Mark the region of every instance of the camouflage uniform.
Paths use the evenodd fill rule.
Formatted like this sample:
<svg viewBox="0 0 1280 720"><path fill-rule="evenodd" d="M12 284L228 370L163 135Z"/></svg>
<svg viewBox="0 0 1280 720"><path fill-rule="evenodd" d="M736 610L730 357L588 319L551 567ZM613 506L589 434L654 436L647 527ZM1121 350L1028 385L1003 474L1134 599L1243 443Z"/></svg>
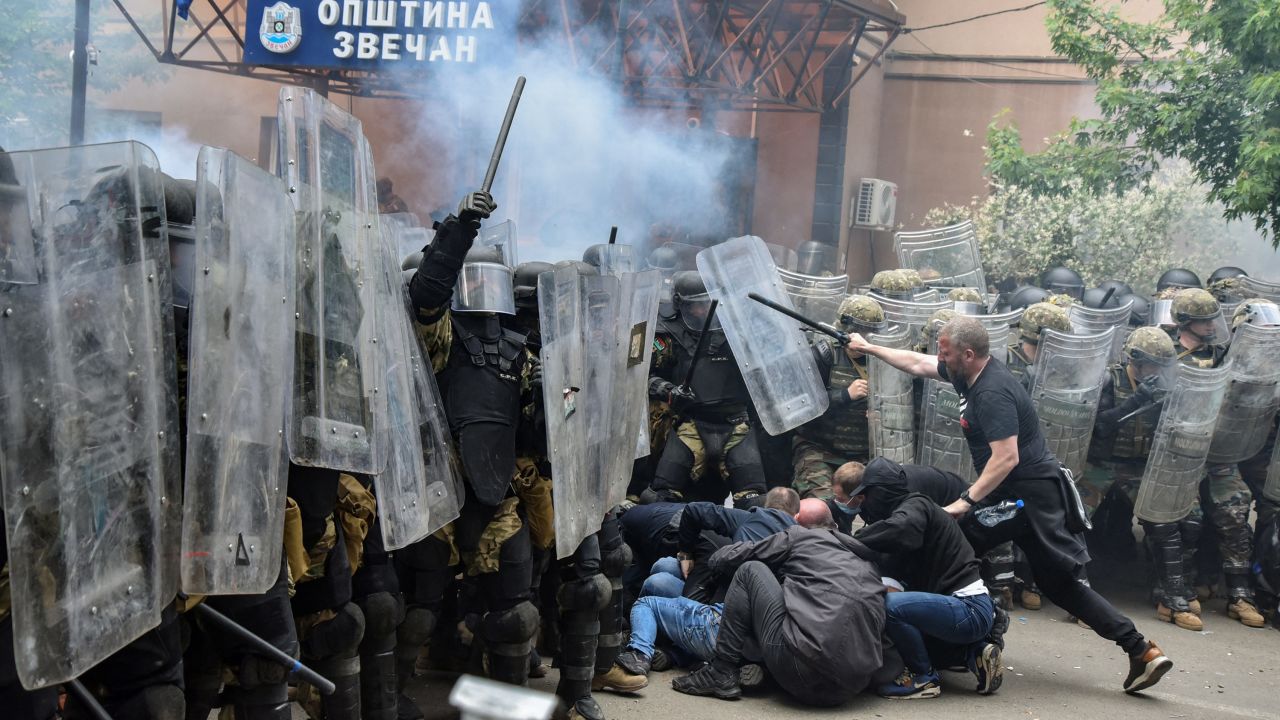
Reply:
<svg viewBox="0 0 1280 720"><path fill-rule="evenodd" d="M1261 618L1253 604L1253 596L1249 577L1253 547L1252 530L1248 522L1253 496L1235 464L1210 463L1206 467L1206 479L1201 483L1200 497L1205 517L1215 529L1228 593L1228 615L1251 626L1261 627ZM1193 342L1200 342L1195 348L1179 347L1178 359L1181 363L1204 368L1219 367L1227 354L1224 346L1202 342L1187 329L1191 322L1221 317L1221 309L1217 299L1207 291L1196 287L1176 291L1171 310L1179 335L1186 333Z"/></svg>
<svg viewBox="0 0 1280 720"><path fill-rule="evenodd" d="M850 359L843 351L834 353L827 377L829 408L826 413L798 429L793 440L794 489L804 498L811 497L825 499L831 497L831 486L834 473L839 466L850 461L868 462L870 449L866 398L850 400L847 389L856 380L868 381L866 358ZM874 332L884 327L884 313L879 303L869 297L855 295L844 299L838 311L839 321L844 331L866 333Z"/></svg>

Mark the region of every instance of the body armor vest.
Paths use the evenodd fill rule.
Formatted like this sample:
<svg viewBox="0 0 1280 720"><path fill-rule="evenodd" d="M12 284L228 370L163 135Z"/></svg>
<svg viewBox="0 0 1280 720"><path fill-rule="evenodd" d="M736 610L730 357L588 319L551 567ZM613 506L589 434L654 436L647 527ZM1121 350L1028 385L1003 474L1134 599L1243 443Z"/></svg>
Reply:
<svg viewBox="0 0 1280 720"><path fill-rule="evenodd" d="M869 430L866 416L867 404L866 399L853 402L830 406L823 415L804 425L800 431L801 437L817 444L844 459L865 459L869 453ZM863 359L862 363L851 361L844 352L839 352L831 369L827 386L828 391L845 391L852 382L858 379L865 380L869 377Z"/></svg>
<svg viewBox="0 0 1280 720"><path fill-rule="evenodd" d="M1115 434L1112 458L1116 460L1145 460L1150 452L1159 416L1155 413L1142 413L1119 426ZM1135 388L1131 382L1125 365L1111 367L1111 375L1113 387L1115 406L1119 406L1133 396Z"/></svg>
<svg viewBox="0 0 1280 720"><path fill-rule="evenodd" d="M515 425L520 415L521 378L523 373L525 335L502 328L497 316L470 317L451 314L453 340L447 363L438 377L451 430L456 433L468 424L475 422L490 422Z"/></svg>
<svg viewBox="0 0 1280 720"><path fill-rule="evenodd" d="M686 413L690 419L722 422L731 418L745 416L750 397L737 363L722 331L717 331L713 335L702 358L698 362L690 384L698 400ZM696 352L699 334L688 329L678 317L670 320L663 319L658 330L671 338L674 363L673 381L679 383L685 376Z"/></svg>

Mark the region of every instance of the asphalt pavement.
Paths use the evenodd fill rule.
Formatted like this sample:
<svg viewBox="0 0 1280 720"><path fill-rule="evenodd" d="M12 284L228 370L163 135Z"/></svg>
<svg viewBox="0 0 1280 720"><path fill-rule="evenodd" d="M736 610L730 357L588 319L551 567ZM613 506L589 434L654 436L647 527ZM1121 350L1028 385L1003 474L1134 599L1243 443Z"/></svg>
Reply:
<svg viewBox="0 0 1280 720"><path fill-rule="evenodd" d="M1004 652L1005 680L997 695L982 697L973 692L974 678L968 673L943 673L943 692L938 698L914 700L886 700L867 693L834 710L804 707L773 686L734 702L675 694L669 683L684 670L650 674L650 686L635 695L596 693L608 720L683 718L694 720L750 720L788 716L823 718L1017 718L1031 720L1101 718L1125 720L1184 718L1280 718L1280 632L1272 628L1249 629L1226 617L1224 599L1211 599L1205 603L1203 632L1190 632L1157 620L1141 586L1146 567L1134 561L1121 564L1098 564L1091 567L1092 583L1131 617L1144 634L1157 641L1176 665L1157 686L1138 696L1125 695L1120 688L1128 669L1123 650L1067 619L1065 612L1049 603L1034 613L1015 606ZM410 691L430 718L454 717L446 701L452 676L436 674L413 680ZM531 681L531 688L553 693L557 674L553 668L547 677Z"/></svg>

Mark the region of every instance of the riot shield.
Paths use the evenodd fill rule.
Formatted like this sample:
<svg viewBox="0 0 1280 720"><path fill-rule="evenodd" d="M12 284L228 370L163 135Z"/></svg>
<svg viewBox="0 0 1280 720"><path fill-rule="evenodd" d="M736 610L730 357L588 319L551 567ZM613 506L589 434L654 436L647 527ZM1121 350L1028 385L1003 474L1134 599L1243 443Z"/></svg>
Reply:
<svg viewBox="0 0 1280 720"><path fill-rule="evenodd" d="M674 270L697 270L696 259L697 255L703 248L698 246L676 242L668 242L661 246L671 250L676 254L677 260L677 264Z"/></svg>
<svg viewBox="0 0 1280 720"><path fill-rule="evenodd" d="M716 317L721 323L764 429L771 435L781 434L823 414L828 406L827 394L810 347L795 321L748 298L750 291L785 306L791 306L767 249L759 238L739 237L700 252L697 257L698 268L710 295L720 303Z"/></svg>
<svg viewBox="0 0 1280 720"><path fill-rule="evenodd" d="M617 428L619 439L637 437L636 446L623 467L611 477L630 477L630 461L648 455L650 451L648 389L648 375L663 279L660 271L651 270L637 273L624 273L619 278L621 286L618 331L620 378L619 387L624 390ZM621 488L622 495L610 507L625 498L625 483ZM616 454L619 459L629 457L625 450Z"/></svg>
<svg viewBox="0 0 1280 720"><path fill-rule="evenodd" d="M901 464L913 464L915 457L915 416L913 376L898 370L876 357L868 357L869 382L868 419L872 457L885 457ZM901 349L911 349L912 340L906 327L898 327L894 333L871 336L870 341L878 345Z"/></svg>
<svg viewBox="0 0 1280 720"><path fill-rule="evenodd" d="M1245 324L1238 326L1228 352L1232 367L1231 376L1218 417L1218 421L1207 457L1209 463L1237 463L1252 457L1261 451L1271 430L1280 401L1277 390L1280 385L1280 327Z"/></svg>
<svg viewBox="0 0 1280 720"><path fill-rule="evenodd" d="M1005 313L977 316L988 332L989 340L990 354L1002 362L1007 362L1008 358L1009 340L1013 327L1019 323L1023 310L1017 309Z"/></svg>
<svg viewBox="0 0 1280 720"><path fill-rule="evenodd" d="M405 326L409 334L409 362L417 404L420 444L426 476L425 494L427 511L425 534L432 534L457 518L464 501L465 489L457 463L443 401L430 360L411 322ZM407 318L413 318L412 303L404 293L402 303Z"/></svg>
<svg viewBox="0 0 1280 720"><path fill-rule="evenodd" d="M921 408L921 425L917 440L916 463L954 473L970 484L977 478L966 440L960 424L961 408L960 398L949 382L931 379L925 380Z"/></svg>
<svg viewBox="0 0 1280 720"><path fill-rule="evenodd" d="M626 448L627 461L632 460L634 436L614 438L624 443L611 442L610 416L617 344L619 279L607 276L583 276L570 265L539 275L539 310L542 341L541 356L548 451L552 469L557 557L566 557L574 552L583 539L599 529L618 478L603 476L614 460L608 457L611 449Z"/></svg>
<svg viewBox="0 0 1280 720"><path fill-rule="evenodd" d="M1237 278L1242 287L1242 294L1244 298L1260 297L1271 301L1280 304L1280 283L1272 282L1249 276L1241 276Z"/></svg>
<svg viewBox="0 0 1280 720"><path fill-rule="evenodd" d="M840 320L836 316L840 305L846 296L848 280L846 275L827 277L805 275L779 268L778 273L784 290L791 299L795 309L807 317L823 322L835 324Z"/></svg>
<svg viewBox="0 0 1280 720"><path fill-rule="evenodd" d="M799 259L797 253L794 249L773 243L765 243L775 265L781 271L797 271Z"/></svg>
<svg viewBox="0 0 1280 720"><path fill-rule="evenodd" d="M1206 459L1218 419L1218 413L1232 370L1229 360L1217 369L1204 369L1180 364L1176 382L1163 402L1162 411L1135 504L1134 514L1141 520L1154 523L1175 523L1187 515L1198 497L1200 480L1204 477Z"/></svg>
<svg viewBox="0 0 1280 720"><path fill-rule="evenodd" d="M908 328L913 345L920 342L923 328L933 314L940 310L953 308L953 303L948 300L934 301L908 300L894 299L875 294L870 295L880 304L884 311L886 322L890 325Z"/></svg>
<svg viewBox="0 0 1280 720"><path fill-rule="evenodd" d="M484 225L477 237L476 245L496 249L503 259L503 264L513 269L519 265L519 259L517 249L517 231L514 221L506 220L502 222Z"/></svg>
<svg viewBox="0 0 1280 720"><path fill-rule="evenodd" d="M641 264L633 246L626 244L603 244L598 247L599 270L601 274L619 277L626 273L635 273Z"/></svg>
<svg viewBox="0 0 1280 720"><path fill-rule="evenodd" d="M195 265L201 269L193 277L187 386L187 438L183 506L181 584L184 593L207 595L263 593L277 581L280 565L288 459L282 434L288 409L282 388L290 387L293 364L294 223L288 191L280 180L230 151L205 146L200 152L197 167Z"/></svg>
<svg viewBox="0 0 1280 720"><path fill-rule="evenodd" d="M894 247L900 266L916 270L928 286L949 288L958 287L973 287L984 293L987 287L975 233L971 220L958 224L934 229L912 232L900 232L895 234Z"/></svg>
<svg viewBox="0 0 1280 720"><path fill-rule="evenodd" d="M1041 331L1030 394L1037 411L1043 433L1050 450L1077 478L1083 477L1085 463L1109 358L1115 328L1109 328L1100 333L1089 335L1066 334L1050 329Z"/></svg>
<svg viewBox="0 0 1280 720"><path fill-rule="evenodd" d="M1267 499L1273 502L1280 503L1280 442L1276 442L1274 447L1269 465L1265 483L1263 490L1263 496Z"/></svg>
<svg viewBox="0 0 1280 720"><path fill-rule="evenodd" d="M427 536L432 513L427 501L427 464L422 442L422 427L415 372L424 372L406 305L404 284L397 260L398 231L394 225L382 224L381 229L383 251L379 256L381 264L376 280L377 305L374 309L375 344L384 355L385 378L375 389L375 394L385 394L387 399L386 462L384 469L373 477L377 508L384 544L387 550L399 549Z"/></svg>
<svg viewBox="0 0 1280 720"><path fill-rule="evenodd" d="M379 440L386 425L386 396L372 391L385 378L384 355L372 341L376 331L372 320L381 240L378 225L374 169L360 121L309 89L282 87L278 111L280 162L278 174L287 179L296 214L297 241L295 370L288 444L292 460L298 464L373 475L381 472L386 460L380 451L386 444Z"/></svg>
<svg viewBox="0 0 1280 720"><path fill-rule="evenodd" d="M31 284L6 284L0 323L0 442L15 658L19 681L30 690L74 679L160 622L160 614L177 593L181 482L175 352L164 201L157 160L150 149L136 142L10 153L18 184L34 201L13 209L33 240L30 257L19 259L35 272Z"/></svg>
<svg viewBox="0 0 1280 720"><path fill-rule="evenodd" d="M380 215L380 222L391 227L396 231L397 243L397 257L402 260L415 253L421 252L431 243L433 236L431 229L421 226L416 215L412 213L391 213Z"/></svg>
<svg viewBox="0 0 1280 720"><path fill-rule="evenodd" d="M1109 353L1109 359L1111 363L1119 362L1124 341L1128 334L1123 331L1128 325L1133 302L1129 300L1119 308L1106 308L1098 309L1087 307L1080 303L1074 303L1067 309L1072 327L1077 334L1085 335L1096 334L1111 328L1117 329L1112 336L1112 346Z"/></svg>

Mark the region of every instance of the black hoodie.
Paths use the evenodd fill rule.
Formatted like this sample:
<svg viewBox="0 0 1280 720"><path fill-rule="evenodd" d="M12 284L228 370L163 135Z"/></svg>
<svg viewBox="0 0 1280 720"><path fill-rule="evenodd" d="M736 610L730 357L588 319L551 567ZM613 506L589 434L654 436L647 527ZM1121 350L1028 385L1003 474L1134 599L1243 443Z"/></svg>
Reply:
<svg viewBox="0 0 1280 720"><path fill-rule="evenodd" d="M880 564L881 572L902 582L906 590L949 595L979 580L979 562L956 522L940 507L924 495L911 492L902 473L883 473L867 479L861 513L868 525L855 534L856 538L883 558Z"/></svg>

